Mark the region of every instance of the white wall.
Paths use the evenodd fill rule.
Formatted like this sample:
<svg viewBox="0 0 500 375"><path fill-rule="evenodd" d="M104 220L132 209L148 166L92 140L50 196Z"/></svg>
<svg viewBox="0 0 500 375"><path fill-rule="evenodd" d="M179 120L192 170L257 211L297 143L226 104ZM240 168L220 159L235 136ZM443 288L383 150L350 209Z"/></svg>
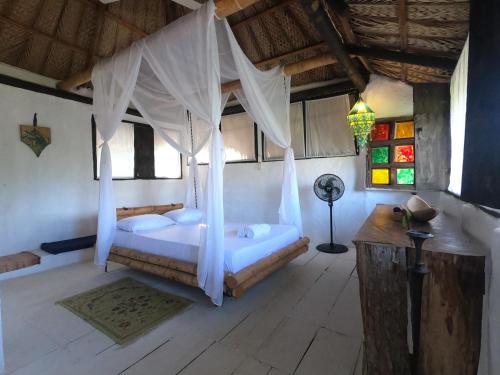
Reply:
<svg viewBox="0 0 500 375"><path fill-rule="evenodd" d="M62 240L79 236L95 234L98 197L98 182L93 179L91 128L90 123L91 107L85 104L37 93L0 84L0 255L37 248L42 242ZM184 180L159 180L157 181L118 181L114 183L117 205L143 205L183 200ZM34 112L38 112L38 122L40 126L49 126L52 130L52 144L45 149L39 159L19 138L19 124L32 124L32 117Z"/></svg>
<svg viewBox="0 0 500 375"><path fill-rule="evenodd" d="M93 180L92 159L92 146L90 120L91 107L85 104L7 86L0 84L0 202L0 254L7 254L22 250L38 248L41 242L62 240L95 233L98 198L98 182ZM316 198L312 189L315 178L324 173L334 173L342 178L346 186L346 194L334 206L337 241L348 244L376 203L400 204L410 196L407 192L368 191L364 189L365 169L365 155L357 157L347 157L301 160L297 161L297 168L305 233L313 237L314 242L329 240L328 205ZM228 164L225 169L224 186L226 221L277 222L282 170L282 162L265 162L249 164ZM185 179L179 180L133 181L114 181L117 207L182 202L185 194ZM38 159L31 150L19 140L19 124L30 124L34 112L38 112L39 126L49 126L52 130L52 143ZM438 200L439 193L428 193L423 196L434 202Z"/></svg>

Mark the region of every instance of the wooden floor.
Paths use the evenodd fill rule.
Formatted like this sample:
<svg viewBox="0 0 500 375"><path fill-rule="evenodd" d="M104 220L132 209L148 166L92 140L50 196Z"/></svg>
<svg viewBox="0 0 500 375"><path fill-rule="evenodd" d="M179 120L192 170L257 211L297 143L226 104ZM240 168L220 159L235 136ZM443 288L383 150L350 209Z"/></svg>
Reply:
<svg viewBox="0 0 500 375"><path fill-rule="evenodd" d="M361 373L360 351L362 339L361 319L354 251L339 255L324 254L311 250L254 287L239 300L225 299L223 307L215 309L199 290L173 283L115 265L107 274L90 263L74 265L1 283L5 350L7 373L18 375L24 374L49 375L64 374L125 375L142 374L153 375L157 374L272 375L294 374L301 375L344 374L349 375ZM158 288L195 300L191 308L159 326L129 345L121 347L79 318L55 303L59 300L123 277L131 276Z"/></svg>

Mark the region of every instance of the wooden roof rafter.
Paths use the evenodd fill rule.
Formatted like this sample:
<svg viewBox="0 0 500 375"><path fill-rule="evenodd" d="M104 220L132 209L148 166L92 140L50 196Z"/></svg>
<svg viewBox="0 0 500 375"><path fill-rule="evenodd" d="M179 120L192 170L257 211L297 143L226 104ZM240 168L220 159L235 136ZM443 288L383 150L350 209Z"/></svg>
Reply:
<svg viewBox="0 0 500 375"><path fill-rule="evenodd" d="M142 37L149 35L145 31L135 25L128 22L123 19L119 16L113 13L106 9L105 12L105 17L109 18L115 22ZM107 9L107 6L98 0L76 0L82 3L98 8L104 5Z"/></svg>
<svg viewBox="0 0 500 375"><path fill-rule="evenodd" d="M406 52L408 45L408 29L407 20L408 14L406 0L397 0L397 9L399 22L400 40L400 48L402 52ZM407 81L407 65L404 63L402 63L401 74L401 79L404 83Z"/></svg>
<svg viewBox="0 0 500 375"><path fill-rule="evenodd" d="M300 0L307 14L317 30L324 37L326 42L353 83L360 92L362 92L366 86L366 82L364 78L360 73L345 49L342 41L326 10L320 0Z"/></svg>
<svg viewBox="0 0 500 375"><path fill-rule="evenodd" d="M424 19L408 19L407 22L412 23L418 25L429 27L433 27L445 25L452 25L467 26L470 22L467 20L447 20L443 21L430 18L426 18ZM380 22L393 23L397 24L399 21L398 17L377 16L376 20ZM371 17L364 15L356 14L355 17L357 20L368 21L373 21L373 17Z"/></svg>
<svg viewBox="0 0 500 375"><path fill-rule="evenodd" d="M103 3L103 6L100 6L97 11L97 16L96 27L94 28L92 38L91 36L92 43L88 51L85 66L88 69L93 63L94 56L97 54L97 49L102 36L103 29L105 18L105 7Z"/></svg>
<svg viewBox="0 0 500 375"><path fill-rule="evenodd" d="M61 20L67 7L68 1L69 0L64 0L64 1L57 17L57 20L52 35L53 39L51 39L45 55L43 60L43 64L41 70L41 75L45 72L49 58L50 58L50 54L52 50L53 44L54 41L58 41L61 39L57 37L57 35L59 31ZM75 44L71 43L73 44L71 45L77 45Z"/></svg>
<svg viewBox="0 0 500 375"><path fill-rule="evenodd" d="M347 43L352 44L358 44L357 38L352 28L351 23L351 18L348 5L344 0L327 0L327 4L335 11L331 16L333 17L334 26L340 25L340 28L343 30L345 39L347 39ZM374 71L367 59L359 55L358 58L362 64L369 73L373 73Z"/></svg>
<svg viewBox="0 0 500 375"><path fill-rule="evenodd" d="M282 0L281 2L274 6L268 8L262 11L257 13L231 25L231 28L235 31L244 26L255 21L256 20L269 14L277 13L282 9L292 4L297 2L299 0Z"/></svg>
<svg viewBox="0 0 500 375"><path fill-rule="evenodd" d="M22 60L25 56L29 55L30 49L30 44L33 43L34 38L34 34L30 34L26 41L24 51L18 56L17 60L16 65L20 65L20 64ZM36 15L32 20L30 27L34 28L36 24L38 17L37 17L46 5L46 0L41 0L36 8Z"/></svg>

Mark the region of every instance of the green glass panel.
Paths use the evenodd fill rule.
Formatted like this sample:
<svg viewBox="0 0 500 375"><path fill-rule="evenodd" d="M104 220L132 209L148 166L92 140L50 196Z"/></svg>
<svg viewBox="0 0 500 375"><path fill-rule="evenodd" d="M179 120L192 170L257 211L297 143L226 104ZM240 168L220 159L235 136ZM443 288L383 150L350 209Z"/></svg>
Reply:
<svg viewBox="0 0 500 375"><path fill-rule="evenodd" d="M414 168L398 168L397 171L397 179L397 184L402 185L414 185L415 181L415 173Z"/></svg>
<svg viewBox="0 0 500 375"><path fill-rule="evenodd" d="M376 164L377 163L389 163L389 147L378 147L372 149L372 163Z"/></svg>

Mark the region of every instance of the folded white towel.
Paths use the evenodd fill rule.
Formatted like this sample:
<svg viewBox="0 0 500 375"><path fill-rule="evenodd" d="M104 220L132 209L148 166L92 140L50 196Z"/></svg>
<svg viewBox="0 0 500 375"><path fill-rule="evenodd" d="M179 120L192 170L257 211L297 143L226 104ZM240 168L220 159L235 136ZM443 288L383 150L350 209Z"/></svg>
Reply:
<svg viewBox="0 0 500 375"><path fill-rule="evenodd" d="M268 224L252 224L244 227L244 229L245 237L250 238L252 239L257 238L269 233L271 229L270 225Z"/></svg>
<svg viewBox="0 0 500 375"><path fill-rule="evenodd" d="M245 226L241 226L238 228L237 235L238 237L242 238L246 237Z"/></svg>

